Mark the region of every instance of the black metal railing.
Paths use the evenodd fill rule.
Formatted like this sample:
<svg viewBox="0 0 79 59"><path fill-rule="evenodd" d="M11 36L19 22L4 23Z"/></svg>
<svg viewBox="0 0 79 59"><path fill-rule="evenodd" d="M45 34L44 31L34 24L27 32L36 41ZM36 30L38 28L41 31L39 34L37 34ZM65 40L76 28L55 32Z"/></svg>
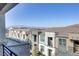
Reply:
<svg viewBox="0 0 79 59"><path fill-rule="evenodd" d="M12 51L7 47L3 44L2 43L3 49L3 56L19 56L17 54Z"/></svg>

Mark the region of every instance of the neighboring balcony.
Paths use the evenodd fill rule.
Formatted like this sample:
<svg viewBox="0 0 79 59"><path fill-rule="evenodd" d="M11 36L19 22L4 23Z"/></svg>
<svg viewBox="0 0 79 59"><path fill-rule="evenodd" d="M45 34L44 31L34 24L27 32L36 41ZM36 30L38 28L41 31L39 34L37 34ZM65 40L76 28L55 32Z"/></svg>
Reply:
<svg viewBox="0 0 79 59"><path fill-rule="evenodd" d="M76 40L74 41L79 41L79 39L71 39L69 40L73 41Z"/></svg>
<svg viewBox="0 0 79 59"><path fill-rule="evenodd" d="M71 39L70 37L70 40L75 40L79 41L79 37L74 37L74 35Z"/></svg>

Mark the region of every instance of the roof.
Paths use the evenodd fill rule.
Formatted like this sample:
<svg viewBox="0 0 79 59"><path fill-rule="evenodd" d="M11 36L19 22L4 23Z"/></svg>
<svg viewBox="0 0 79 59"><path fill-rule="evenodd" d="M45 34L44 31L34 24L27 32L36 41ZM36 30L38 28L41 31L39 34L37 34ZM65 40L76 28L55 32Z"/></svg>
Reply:
<svg viewBox="0 0 79 59"><path fill-rule="evenodd" d="M0 12L3 8L3 7L8 3L0 3Z"/></svg>
<svg viewBox="0 0 79 59"><path fill-rule="evenodd" d="M52 32L57 32L58 34L58 36L66 36L67 37L70 32L79 32L79 24L74 24L76 25L65 26L67 27L62 27L50 28L45 29L45 31Z"/></svg>

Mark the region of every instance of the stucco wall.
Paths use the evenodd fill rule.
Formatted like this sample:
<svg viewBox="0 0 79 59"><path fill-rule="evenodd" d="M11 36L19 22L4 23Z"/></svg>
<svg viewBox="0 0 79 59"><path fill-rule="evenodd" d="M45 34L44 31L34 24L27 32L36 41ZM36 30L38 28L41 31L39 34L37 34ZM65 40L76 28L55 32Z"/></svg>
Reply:
<svg viewBox="0 0 79 59"><path fill-rule="evenodd" d="M5 37L5 15L0 15L0 43L4 41Z"/></svg>
<svg viewBox="0 0 79 59"><path fill-rule="evenodd" d="M47 32L43 33L45 34L45 39L44 43L43 43L39 41L39 52L41 50L41 46L44 46L44 50L43 54L47 56L48 56L48 49L51 49L52 51L52 55L55 55L55 47L54 49L55 45L55 33L53 32ZM48 37L52 37L53 38L52 42L53 46L51 47L48 46Z"/></svg>

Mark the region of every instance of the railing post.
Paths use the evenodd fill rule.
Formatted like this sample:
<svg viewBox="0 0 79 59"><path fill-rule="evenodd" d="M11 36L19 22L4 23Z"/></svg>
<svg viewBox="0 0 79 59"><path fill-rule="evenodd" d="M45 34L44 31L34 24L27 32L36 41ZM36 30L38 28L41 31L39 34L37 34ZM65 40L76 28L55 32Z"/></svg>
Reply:
<svg viewBox="0 0 79 59"><path fill-rule="evenodd" d="M12 52L10 52L10 56L12 56Z"/></svg>
<svg viewBox="0 0 79 59"><path fill-rule="evenodd" d="M3 56L5 56L4 53L4 45L2 43L3 51Z"/></svg>

